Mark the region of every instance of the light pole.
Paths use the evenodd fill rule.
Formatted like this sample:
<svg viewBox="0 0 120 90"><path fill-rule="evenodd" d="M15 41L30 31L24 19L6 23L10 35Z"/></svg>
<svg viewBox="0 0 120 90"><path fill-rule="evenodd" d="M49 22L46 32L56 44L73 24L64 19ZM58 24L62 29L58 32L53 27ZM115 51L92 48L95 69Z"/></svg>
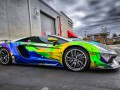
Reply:
<svg viewBox="0 0 120 90"><path fill-rule="evenodd" d="M85 39L87 35L87 31L83 31L85 32Z"/></svg>
<svg viewBox="0 0 120 90"><path fill-rule="evenodd" d="M111 30L109 30L109 38L111 38Z"/></svg>

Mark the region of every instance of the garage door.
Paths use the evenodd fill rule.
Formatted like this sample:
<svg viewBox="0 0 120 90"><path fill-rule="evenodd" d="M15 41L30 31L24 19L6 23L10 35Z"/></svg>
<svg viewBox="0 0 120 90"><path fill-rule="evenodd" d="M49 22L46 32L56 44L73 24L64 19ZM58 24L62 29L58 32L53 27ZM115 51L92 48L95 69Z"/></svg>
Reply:
<svg viewBox="0 0 120 90"><path fill-rule="evenodd" d="M47 14L41 13L41 29L43 37L44 36L48 34L56 34L55 25L55 19L51 18L52 17L45 15ZM45 35L43 35L43 34L44 34Z"/></svg>

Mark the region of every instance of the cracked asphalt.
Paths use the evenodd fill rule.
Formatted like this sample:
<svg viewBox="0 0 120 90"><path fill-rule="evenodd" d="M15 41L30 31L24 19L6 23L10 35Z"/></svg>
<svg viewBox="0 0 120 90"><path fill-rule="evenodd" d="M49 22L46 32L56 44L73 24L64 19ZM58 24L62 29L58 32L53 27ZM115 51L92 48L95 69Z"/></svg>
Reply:
<svg viewBox="0 0 120 90"><path fill-rule="evenodd" d="M82 72L72 72L67 70L63 68L59 68L42 66L16 65L12 65L6 66L0 65L0 90L120 90L120 69L114 70L90 70ZM119 52L120 54L120 50L116 50ZM118 59L120 60L119 56Z"/></svg>

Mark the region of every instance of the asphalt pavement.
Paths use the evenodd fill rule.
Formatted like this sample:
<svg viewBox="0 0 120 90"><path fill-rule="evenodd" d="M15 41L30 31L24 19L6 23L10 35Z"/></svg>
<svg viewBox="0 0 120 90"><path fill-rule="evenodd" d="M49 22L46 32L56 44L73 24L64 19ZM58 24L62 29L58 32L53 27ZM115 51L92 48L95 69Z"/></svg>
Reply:
<svg viewBox="0 0 120 90"><path fill-rule="evenodd" d="M0 90L120 90L120 69L114 70L90 70L82 72L72 72L67 70L63 68L59 68L42 66L21 65L12 65L6 66L0 65ZM118 49L117 50L120 54L120 49ZM120 60L120 57L117 58Z"/></svg>

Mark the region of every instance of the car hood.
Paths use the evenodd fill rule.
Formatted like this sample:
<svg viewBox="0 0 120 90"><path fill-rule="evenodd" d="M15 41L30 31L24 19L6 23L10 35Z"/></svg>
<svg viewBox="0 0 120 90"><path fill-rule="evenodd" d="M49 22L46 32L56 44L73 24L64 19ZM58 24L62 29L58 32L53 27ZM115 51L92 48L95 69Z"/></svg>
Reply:
<svg viewBox="0 0 120 90"><path fill-rule="evenodd" d="M93 41L87 41L90 43L94 45L96 45L101 44L101 43Z"/></svg>
<svg viewBox="0 0 120 90"><path fill-rule="evenodd" d="M114 50L106 45L98 42L95 42L95 41L82 41L82 42L86 42L86 43L92 44L93 46L97 47L101 51L101 49L107 50L108 52L113 52ZM81 42L81 41L80 41Z"/></svg>

